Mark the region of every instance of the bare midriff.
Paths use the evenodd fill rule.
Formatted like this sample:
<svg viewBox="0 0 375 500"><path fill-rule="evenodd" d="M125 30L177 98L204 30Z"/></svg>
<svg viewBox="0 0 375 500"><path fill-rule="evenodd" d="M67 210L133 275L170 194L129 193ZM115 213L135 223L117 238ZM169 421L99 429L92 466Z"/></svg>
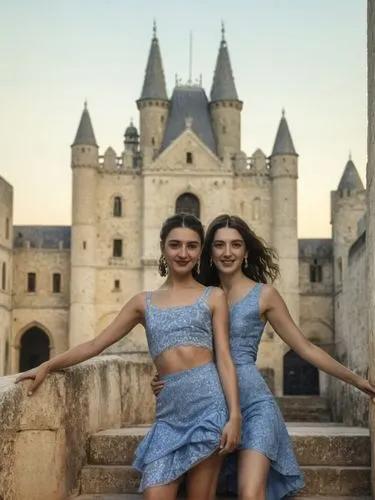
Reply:
<svg viewBox="0 0 375 500"><path fill-rule="evenodd" d="M168 349L161 353L154 361L158 374L161 376L186 370L193 368L195 368L208 363L213 362L213 355L212 351L206 348L187 345L179 345L179 346Z"/></svg>

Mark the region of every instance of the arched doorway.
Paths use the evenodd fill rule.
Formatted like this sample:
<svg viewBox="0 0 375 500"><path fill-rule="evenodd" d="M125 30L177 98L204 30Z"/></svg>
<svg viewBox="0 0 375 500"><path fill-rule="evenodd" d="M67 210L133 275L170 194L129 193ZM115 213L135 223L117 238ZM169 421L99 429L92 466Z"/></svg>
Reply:
<svg viewBox="0 0 375 500"><path fill-rule="evenodd" d="M22 372L31 369L48 360L50 356L50 343L48 335L40 328L36 326L33 326L26 331L22 336L20 344L20 355L19 370Z"/></svg>
<svg viewBox="0 0 375 500"><path fill-rule="evenodd" d="M176 213L181 213L190 214L194 215L199 218L200 216L200 203L198 198L194 194L190 193L184 193L177 198L176 203Z"/></svg>
<svg viewBox="0 0 375 500"><path fill-rule="evenodd" d="M290 350L284 357L284 374L283 389L284 395L320 395L319 384L319 373L317 369L292 350Z"/></svg>

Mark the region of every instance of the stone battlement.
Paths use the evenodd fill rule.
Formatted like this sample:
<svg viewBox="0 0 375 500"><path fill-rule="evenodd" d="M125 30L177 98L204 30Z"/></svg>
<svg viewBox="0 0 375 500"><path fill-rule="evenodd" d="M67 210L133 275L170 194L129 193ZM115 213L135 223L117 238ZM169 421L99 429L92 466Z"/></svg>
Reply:
<svg viewBox="0 0 375 500"><path fill-rule="evenodd" d="M147 355L138 354L123 356L100 356L74 367L49 376L47 380L34 396L30 398L25 395L30 382L26 381L19 385L14 384L16 376L0 377L0 448L2 452L0 456L0 497L9 500L63 500L77 492L79 474L86 460L86 443L89 435L104 429L120 427L124 425L147 424L153 421L155 399L151 392L149 382L152 372L152 366Z"/></svg>

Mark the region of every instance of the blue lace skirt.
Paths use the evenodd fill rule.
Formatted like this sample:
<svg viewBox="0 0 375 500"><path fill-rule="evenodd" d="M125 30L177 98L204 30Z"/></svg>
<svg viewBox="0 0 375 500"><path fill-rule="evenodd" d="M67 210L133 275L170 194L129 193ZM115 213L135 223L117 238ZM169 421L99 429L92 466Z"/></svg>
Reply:
<svg viewBox="0 0 375 500"><path fill-rule="evenodd" d="M140 486L141 492L150 487L168 484L176 480L195 465L212 455L219 447L222 431L228 419L228 411L221 384L216 367L212 362L202 366L180 372L169 374L161 378L166 383L157 398L156 411L156 421L138 447L136 453L136 457L133 466L142 472L142 478Z"/></svg>
<svg viewBox="0 0 375 500"><path fill-rule="evenodd" d="M270 461L270 470L267 483L266 500L280 500L286 496L295 493L304 486L304 481L280 410L263 378L254 364L236 366L239 387L242 421L242 433L240 449L258 451L267 457ZM220 488L233 493L237 493L237 453L234 453L226 458L220 477Z"/></svg>

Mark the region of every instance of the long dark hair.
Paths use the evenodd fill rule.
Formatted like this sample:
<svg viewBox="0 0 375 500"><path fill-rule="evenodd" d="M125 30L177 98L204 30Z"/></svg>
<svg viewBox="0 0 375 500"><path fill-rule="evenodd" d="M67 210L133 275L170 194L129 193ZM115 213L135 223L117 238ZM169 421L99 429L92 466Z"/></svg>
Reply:
<svg viewBox="0 0 375 500"><path fill-rule="evenodd" d="M217 231L222 228L231 228L237 230L241 235L244 241L248 255L248 265L242 264L242 272L249 278L257 282L265 283L274 281L279 276L279 267L277 263L277 252L271 247L267 246L265 242L259 237L254 232L244 220L237 216L224 214L217 217L210 224L206 232L206 237L201 256L201 271L199 277L199 281L206 286L219 286L220 282L219 275L216 267L212 262L211 257L214 238Z"/></svg>
<svg viewBox="0 0 375 500"><path fill-rule="evenodd" d="M187 228L192 230L198 234L200 241L203 246L205 238L204 228L200 220L195 216L191 214L180 213L172 216L166 219L162 225L160 233L160 242L161 248L163 248L169 233L174 229L179 228ZM159 271L162 276L164 276L167 274L162 274L161 270L161 266L166 265L162 263L162 256L159 261ZM197 265L192 269L192 274L194 278L197 278Z"/></svg>

